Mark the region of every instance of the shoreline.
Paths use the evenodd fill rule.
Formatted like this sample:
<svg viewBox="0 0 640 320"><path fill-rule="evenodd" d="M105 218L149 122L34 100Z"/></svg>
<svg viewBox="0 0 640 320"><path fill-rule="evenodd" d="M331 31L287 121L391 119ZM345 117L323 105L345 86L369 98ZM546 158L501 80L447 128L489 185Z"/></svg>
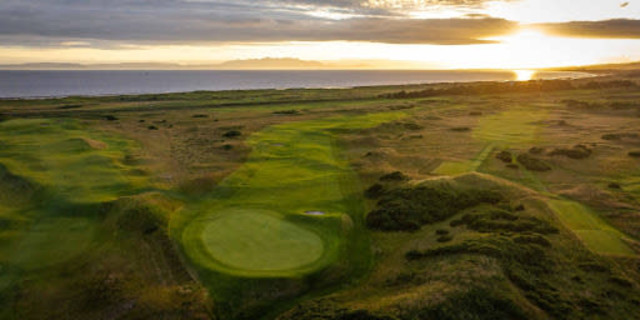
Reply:
<svg viewBox="0 0 640 320"><path fill-rule="evenodd" d="M229 89L209 89L187 90L144 92L131 92L96 94L72 94L29 96L0 96L0 101L54 100L72 98L95 98L125 96L132 96L178 94L184 94L198 92L237 92L302 90L346 90L364 88L395 87L435 85L463 83L467 84L480 83L503 82L541 81L562 80L574 80L603 77L609 75L577 71L561 71L531 70L541 74L568 74L564 76L549 76L541 79L521 80L476 80L442 81L436 80L432 82L428 81L387 84L379 84L355 86L318 86L296 87L265 87ZM251 72L255 73L296 72L306 73L325 72L351 72L355 70L0 70L2 72L30 73L35 72L69 72L73 73L92 72L207 72ZM514 73L515 70L356 70L360 72L383 73L388 72L432 72L455 73L478 72L496 72Z"/></svg>

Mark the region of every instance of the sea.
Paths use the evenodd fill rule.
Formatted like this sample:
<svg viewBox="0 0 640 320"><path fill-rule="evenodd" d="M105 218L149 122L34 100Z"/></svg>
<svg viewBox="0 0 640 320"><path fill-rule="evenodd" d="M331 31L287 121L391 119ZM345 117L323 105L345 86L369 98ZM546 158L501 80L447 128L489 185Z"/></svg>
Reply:
<svg viewBox="0 0 640 320"><path fill-rule="evenodd" d="M519 74L533 74L533 72L511 71L366 71L359 70L325 71L182 71L30 71L0 71L0 98L6 99L21 98L35 99L39 98L77 96L96 96L185 92L205 90L210 91L262 89L321 88L348 88L366 86L488 81L508 81L521 80ZM578 72L539 72L533 75L533 79L579 78L591 75Z"/></svg>

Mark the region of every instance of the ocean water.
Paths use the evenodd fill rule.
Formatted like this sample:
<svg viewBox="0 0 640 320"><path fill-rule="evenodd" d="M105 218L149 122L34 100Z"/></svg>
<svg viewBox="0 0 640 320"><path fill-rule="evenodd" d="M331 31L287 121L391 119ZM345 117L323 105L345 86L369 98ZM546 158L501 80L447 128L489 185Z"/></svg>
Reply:
<svg viewBox="0 0 640 320"><path fill-rule="evenodd" d="M217 91L226 90L308 88L344 88L360 86L392 85L449 82L500 81L517 80L516 73L509 71L0 71L0 98L33 98L75 96L90 96L182 92L205 90ZM582 73L564 72L543 72L534 77L539 79L572 78L586 76Z"/></svg>

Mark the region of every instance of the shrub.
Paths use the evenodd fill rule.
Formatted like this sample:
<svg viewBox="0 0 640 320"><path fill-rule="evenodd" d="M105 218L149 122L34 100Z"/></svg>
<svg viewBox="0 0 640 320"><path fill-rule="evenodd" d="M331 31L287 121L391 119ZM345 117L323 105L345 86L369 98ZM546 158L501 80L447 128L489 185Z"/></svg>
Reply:
<svg viewBox="0 0 640 320"><path fill-rule="evenodd" d="M632 151L627 154L632 157L640 158L640 150L636 151Z"/></svg>
<svg viewBox="0 0 640 320"><path fill-rule="evenodd" d="M464 209L476 206L483 203L494 204L502 200L502 196L498 193L486 190L456 190L447 186L432 186L423 184L417 187L408 187L395 189L387 192L382 196L375 209L366 216L367 227L378 230L391 231L415 231L422 225L445 220Z"/></svg>
<svg viewBox="0 0 640 320"><path fill-rule="evenodd" d="M552 246L550 242L544 237L540 235L519 235L521 236L514 237L513 240L514 242L522 244L536 244L545 247L550 247Z"/></svg>
<svg viewBox="0 0 640 320"><path fill-rule="evenodd" d="M222 137L231 138L237 137L242 135L242 133L240 131L236 130L232 130L225 132Z"/></svg>
<svg viewBox="0 0 640 320"><path fill-rule="evenodd" d="M615 134L606 134L601 137L604 140L620 140L624 138L640 138L640 135L636 133L617 133Z"/></svg>
<svg viewBox="0 0 640 320"><path fill-rule="evenodd" d="M536 155L541 154L544 152L544 148L538 147L533 147L529 149L529 153Z"/></svg>
<svg viewBox="0 0 640 320"><path fill-rule="evenodd" d="M401 172L397 171L396 172L390 173L382 176L379 180L384 182L393 181L400 181L409 180L409 177L408 177Z"/></svg>
<svg viewBox="0 0 640 320"><path fill-rule="evenodd" d="M496 296L496 294L484 288L475 287L464 293L458 293L447 298L443 303L423 309L414 317L410 319L434 319L443 320L466 319L486 320L505 319L526 319L527 317L523 310L512 301L508 299Z"/></svg>
<svg viewBox="0 0 640 320"><path fill-rule="evenodd" d="M505 163L512 163L513 158L511 153L507 151L502 151L496 155L496 158L500 160Z"/></svg>
<svg viewBox="0 0 640 320"><path fill-rule="evenodd" d="M434 232L438 235L448 235L450 232L448 230L444 229L439 229Z"/></svg>
<svg viewBox="0 0 640 320"><path fill-rule="evenodd" d="M568 157L572 159L583 159L588 157L592 154L592 150L583 145L577 145L570 149L561 149L559 148L552 151L549 155L554 156L555 156L559 155Z"/></svg>
<svg viewBox="0 0 640 320"><path fill-rule="evenodd" d="M621 188L620 184L613 182L608 184L608 188L615 189L621 189Z"/></svg>
<svg viewBox="0 0 640 320"><path fill-rule="evenodd" d="M117 121L118 119L118 118L112 115L106 115L104 116L105 120L112 121Z"/></svg>
<svg viewBox="0 0 640 320"><path fill-rule="evenodd" d="M286 110L274 111L273 114L276 115L297 115L301 113L299 110L292 109L290 110Z"/></svg>
<svg viewBox="0 0 640 320"><path fill-rule="evenodd" d="M365 197L369 198L370 199L375 199L380 197L384 194L385 190L383 185L377 183L368 188L365 192Z"/></svg>
<svg viewBox="0 0 640 320"><path fill-rule="evenodd" d="M544 161L534 157L530 156L529 154L523 153L524 154L520 154L517 158L517 161L527 169L533 171L550 171L551 167L545 162Z"/></svg>
<svg viewBox="0 0 640 320"><path fill-rule="evenodd" d="M437 241L441 243L449 242L454 239L452 235L443 235L439 237L438 236Z"/></svg>
<svg viewBox="0 0 640 320"><path fill-rule="evenodd" d="M150 130L158 130L158 126L157 128L155 125L151 125L147 127L149 131Z"/></svg>

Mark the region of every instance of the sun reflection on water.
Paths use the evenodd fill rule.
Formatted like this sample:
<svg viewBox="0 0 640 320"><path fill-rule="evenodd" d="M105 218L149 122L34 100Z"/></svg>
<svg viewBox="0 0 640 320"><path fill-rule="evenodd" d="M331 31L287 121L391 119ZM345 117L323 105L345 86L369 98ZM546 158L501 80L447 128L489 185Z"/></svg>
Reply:
<svg viewBox="0 0 640 320"><path fill-rule="evenodd" d="M513 70L514 73L516 77L516 81L528 81L533 79L537 72L534 70Z"/></svg>

